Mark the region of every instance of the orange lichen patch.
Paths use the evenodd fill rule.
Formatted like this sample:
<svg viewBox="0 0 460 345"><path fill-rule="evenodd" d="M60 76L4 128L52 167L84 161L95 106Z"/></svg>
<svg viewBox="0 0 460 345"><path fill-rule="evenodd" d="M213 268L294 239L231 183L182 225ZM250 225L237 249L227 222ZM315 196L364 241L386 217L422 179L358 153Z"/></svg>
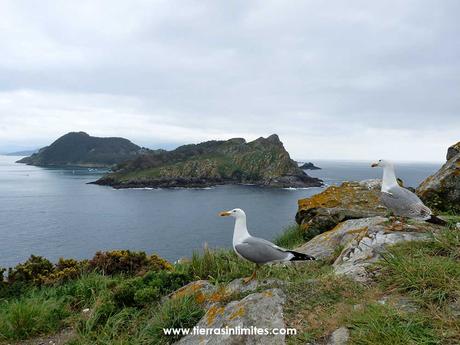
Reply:
<svg viewBox="0 0 460 345"><path fill-rule="evenodd" d="M203 304L206 300L206 296L200 291L195 294L195 299L199 304Z"/></svg>
<svg viewBox="0 0 460 345"><path fill-rule="evenodd" d="M244 316L246 312L245 311L244 307L239 307L238 310L237 310L230 315L229 320L232 320L238 317Z"/></svg>
<svg viewBox="0 0 460 345"><path fill-rule="evenodd" d="M217 291L211 294L208 298L209 301L214 302L219 302L226 299L229 296L225 287L220 287Z"/></svg>
<svg viewBox="0 0 460 345"><path fill-rule="evenodd" d="M330 208L349 205L376 206L379 204L379 194L376 190L371 190L354 182L345 182L339 186L331 186L324 191L309 198L301 199L298 202L299 210L306 210L316 208Z"/></svg>
<svg viewBox="0 0 460 345"><path fill-rule="evenodd" d="M185 296L196 294L200 294L204 296L202 292L198 292L205 284L205 282L196 282L196 283L183 287L177 291L174 295L170 296L173 298L179 298Z"/></svg>
<svg viewBox="0 0 460 345"><path fill-rule="evenodd" d="M225 308L226 307L220 306L222 307L215 306L211 306L207 313L207 325L210 326L214 323L215 319L218 315L222 314Z"/></svg>

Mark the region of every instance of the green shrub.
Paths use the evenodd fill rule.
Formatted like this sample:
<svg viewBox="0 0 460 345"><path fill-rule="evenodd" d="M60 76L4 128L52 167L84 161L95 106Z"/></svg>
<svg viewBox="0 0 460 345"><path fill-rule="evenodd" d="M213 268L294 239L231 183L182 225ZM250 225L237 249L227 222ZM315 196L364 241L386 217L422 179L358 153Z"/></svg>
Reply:
<svg viewBox="0 0 460 345"><path fill-rule="evenodd" d="M31 257L25 262L14 267L9 269L8 276L8 283L13 284L16 282L21 282L33 284L38 285L42 284L46 279L53 271L53 264L48 260L40 256L31 255Z"/></svg>
<svg viewBox="0 0 460 345"><path fill-rule="evenodd" d="M119 306L125 306L130 307L136 305L135 296L136 292L144 287L144 283L141 277L137 277L135 278L127 279L117 286L114 290L114 296L113 296L115 303Z"/></svg>
<svg viewBox="0 0 460 345"><path fill-rule="evenodd" d="M156 287L145 287L135 292L134 296L134 300L137 305L144 306L151 304L158 300L161 296L160 290Z"/></svg>
<svg viewBox="0 0 460 345"><path fill-rule="evenodd" d="M154 254L148 257L145 252L135 252L128 250L114 250L116 251L97 252L93 258L88 263L90 270L95 270L107 275L122 274L133 274L137 273L141 274L151 270L155 271L168 270L172 270L173 266L166 260Z"/></svg>
<svg viewBox="0 0 460 345"><path fill-rule="evenodd" d="M178 289L191 281L190 277L187 273L177 272L160 271L158 272L154 272L144 275L143 281L150 286L158 288L161 294L166 294Z"/></svg>
<svg viewBox="0 0 460 345"><path fill-rule="evenodd" d="M111 275L123 273L132 274L137 272L148 265L148 258L145 252L134 252L127 250L114 250L116 251L97 252L93 258L89 262L90 269L99 271L103 274Z"/></svg>

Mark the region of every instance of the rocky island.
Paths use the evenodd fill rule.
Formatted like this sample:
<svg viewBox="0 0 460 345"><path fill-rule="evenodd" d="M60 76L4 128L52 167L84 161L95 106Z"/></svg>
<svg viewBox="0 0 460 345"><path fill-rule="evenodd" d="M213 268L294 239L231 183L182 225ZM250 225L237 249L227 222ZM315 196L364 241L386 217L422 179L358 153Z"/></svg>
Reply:
<svg viewBox="0 0 460 345"><path fill-rule="evenodd" d="M307 162L300 165L300 167L301 169L306 170L321 170L321 168L316 166L311 162Z"/></svg>
<svg viewBox="0 0 460 345"><path fill-rule="evenodd" d="M203 187L221 184L253 184L272 187L307 187L322 186L322 180L310 177L290 158L278 136L274 134L266 138L261 137L253 141L249 142L241 138L236 138L224 141L209 141L198 144L185 145L171 151L162 151L148 152L129 161L117 165L112 173L107 174L94 183L102 185L108 185L115 188L168 187Z"/></svg>
<svg viewBox="0 0 460 345"><path fill-rule="evenodd" d="M146 150L126 139L115 137L110 137L104 138L91 136L84 132L70 132L59 138L49 146L42 148L37 152L28 157L23 158L16 162L39 166L65 166L88 167L111 167L114 165L133 158Z"/></svg>

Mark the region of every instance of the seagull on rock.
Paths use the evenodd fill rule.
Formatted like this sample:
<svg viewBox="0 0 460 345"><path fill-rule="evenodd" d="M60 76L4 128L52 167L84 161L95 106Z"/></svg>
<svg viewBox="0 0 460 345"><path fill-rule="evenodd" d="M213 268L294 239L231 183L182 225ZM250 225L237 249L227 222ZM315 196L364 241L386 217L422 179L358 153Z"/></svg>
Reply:
<svg viewBox="0 0 460 345"><path fill-rule="evenodd" d="M445 221L435 216L432 212L420 199L416 194L409 190L400 186L397 181L393 164L389 161L385 160L380 160L376 163L372 163L371 167L383 167L383 175L381 189L381 201L385 207L392 211L395 216L407 217L412 219L421 220L436 224L445 225Z"/></svg>
<svg viewBox="0 0 460 345"><path fill-rule="evenodd" d="M256 277L257 270L261 265L269 263L293 261L298 261L315 260L315 258L309 255L285 249L278 246L264 239L251 236L248 231L246 223L246 214L242 209L236 208L232 210L219 213L219 215L224 217L229 216L235 218L235 224L233 238L233 248L236 254L240 257L256 264L253 274L249 277L244 279L244 282L247 283Z"/></svg>

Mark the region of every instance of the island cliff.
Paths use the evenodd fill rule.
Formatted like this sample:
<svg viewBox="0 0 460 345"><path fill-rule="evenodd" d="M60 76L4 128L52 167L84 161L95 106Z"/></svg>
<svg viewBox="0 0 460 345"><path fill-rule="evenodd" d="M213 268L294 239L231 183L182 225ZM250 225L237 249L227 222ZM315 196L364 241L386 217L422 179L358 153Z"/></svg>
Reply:
<svg viewBox="0 0 460 345"><path fill-rule="evenodd" d="M133 158L144 150L142 148L123 138L111 137L103 138L91 136L84 132L71 132L59 138L50 145L39 150L40 151L18 161L18 163L24 163L29 165L44 166L73 166L96 167L111 167L114 165Z"/></svg>
<svg viewBox="0 0 460 345"><path fill-rule="evenodd" d="M278 136L274 134L266 138L261 138L248 142L241 138L236 138L225 141L211 141L195 144L181 146L172 151L164 151L148 152L134 159L118 165L113 172L106 175L94 183L102 185L108 185L115 188L152 187L202 187L221 184L254 184L273 187L304 187L321 186L323 181L311 177L301 170L289 156Z"/></svg>

